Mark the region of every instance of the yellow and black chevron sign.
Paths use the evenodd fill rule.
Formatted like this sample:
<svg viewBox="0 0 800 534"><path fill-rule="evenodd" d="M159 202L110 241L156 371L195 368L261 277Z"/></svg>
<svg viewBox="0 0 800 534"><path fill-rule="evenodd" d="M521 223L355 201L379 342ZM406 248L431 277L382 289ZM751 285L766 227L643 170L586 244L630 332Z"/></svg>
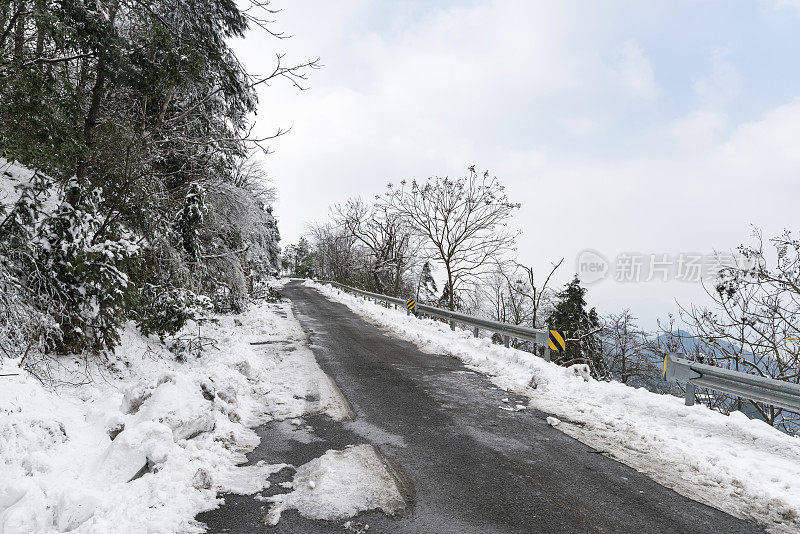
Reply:
<svg viewBox="0 0 800 534"><path fill-rule="evenodd" d="M549 347L551 351L566 351L566 331L550 330L549 333Z"/></svg>
<svg viewBox="0 0 800 534"><path fill-rule="evenodd" d="M415 311L416 301L415 299L407 299L406 302L406 306L407 310L411 311Z"/></svg>

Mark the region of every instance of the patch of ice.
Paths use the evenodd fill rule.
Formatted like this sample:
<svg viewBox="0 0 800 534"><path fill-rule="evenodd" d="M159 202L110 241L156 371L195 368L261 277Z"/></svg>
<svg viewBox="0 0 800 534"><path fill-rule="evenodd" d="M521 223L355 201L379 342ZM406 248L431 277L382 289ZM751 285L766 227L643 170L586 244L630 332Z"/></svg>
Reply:
<svg viewBox="0 0 800 534"><path fill-rule="evenodd" d="M381 510L391 516L406 507L406 501L396 477L390 470L375 447L368 445L348 446L342 451L331 450L298 468L291 485L293 492L271 496L267 500L273 503L266 519L269 525L277 525L283 510L295 509L304 517L312 519L339 520L352 517L363 511Z"/></svg>

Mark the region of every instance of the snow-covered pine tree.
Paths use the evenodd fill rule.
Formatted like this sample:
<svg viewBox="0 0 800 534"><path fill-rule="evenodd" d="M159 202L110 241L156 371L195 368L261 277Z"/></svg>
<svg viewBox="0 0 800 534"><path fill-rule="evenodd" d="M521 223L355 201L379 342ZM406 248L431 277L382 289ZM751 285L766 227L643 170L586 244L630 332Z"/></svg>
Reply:
<svg viewBox="0 0 800 534"><path fill-rule="evenodd" d="M97 207L102 201L101 190L80 191L80 201L76 207L68 202L65 193L56 212L41 221L37 231L34 260L39 268L53 281L61 300L55 307L51 302L48 312L56 319L61 331L61 337L52 349L62 353L80 353L86 350L97 352L114 347L119 340L118 329L130 315L125 308L126 296L131 289L123 264L137 252L138 246L133 243L130 235L118 224L107 225L98 215ZM97 240L100 230L106 235Z"/></svg>
<svg viewBox="0 0 800 534"><path fill-rule="evenodd" d="M198 234L198 230L202 222L207 209L204 198L205 193L201 185L196 182L192 182L184 200L182 209L178 212L176 224L181 237L184 251L193 259L197 259L199 255Z"/></svg>
<svg viewBox="0 0 800 534"><path fill-rule="evenodd" d="M567 365L578 363L588 363L593 376L604 379L607 375L599 344L599 339L596 332L601 324L596 309L586 310L587 304L585 300L586 289L580 285L580 281L577 275L556 296L555 306L548 320L549 328L559 330L566 331L569 337L582 340L567 342L566 351L551 354L553 361L560 364Z"/></svg>
<svg viewBox="0 0 800 534"><path fill-rule="evenodd" d="M417 293L417 299L421 302L429 304L436 303L438 290L436 282L432 274L432 270L429 260L424 263L419 277Z"/></svg>

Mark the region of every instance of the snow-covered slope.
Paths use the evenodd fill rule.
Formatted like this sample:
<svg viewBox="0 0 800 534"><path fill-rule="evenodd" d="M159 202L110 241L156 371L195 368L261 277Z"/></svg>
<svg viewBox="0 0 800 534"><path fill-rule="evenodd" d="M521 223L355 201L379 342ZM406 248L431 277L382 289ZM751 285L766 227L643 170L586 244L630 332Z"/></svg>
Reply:
<svg viewBox="0 0 800 534"><path fill-rule="evenodd" d="M105 533L112 532L199 532L203 528L193 520L196 514L219 505L218 492L256 493L268 485L268 476L283 465L238 466L259 441L251 427L263 422L323 412L340 421L351 416L336 387L319 368L288 303L258 305L242 316L217 316L217 323L201 326L200 333L208 345L204 353L181 364L158 340L144 338L131 329L124 333L122 345L107 365L92 365L76 359L54 361L51 371L60 381L82 385L48 388L16 367L16 361L0 361L0 374L21 373L0 378L0 534L51 532ZM198 333L197 325L189 325L184 332Z"/></svg>
<svg viewBox="0 0 800 534"><path fill-rule="evenodd" d="M685 407L681 398L656 394L619 383L594 381L581 366L562 368L527 353L492 344L488 338L472 338L470 331L452 330L444 323L407 316L404 310L389 309L318 284L306 282L329 297L345 304L369 321L433 354L446 354L460 359L473 368L489 375L498 386L528 396L531 407L559 417L552 422L560 430L629 465L682 494L737 516L757 520L777 532L797 532L800 528L800 440L781 433L760 420L751 420L739 413L725 416L700 405Z"/></svg>

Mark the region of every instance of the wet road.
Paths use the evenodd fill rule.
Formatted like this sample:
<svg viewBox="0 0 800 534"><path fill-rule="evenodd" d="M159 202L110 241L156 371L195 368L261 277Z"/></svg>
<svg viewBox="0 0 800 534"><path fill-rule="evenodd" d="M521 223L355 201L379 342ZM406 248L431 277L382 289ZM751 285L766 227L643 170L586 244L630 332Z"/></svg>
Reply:
<svg viewBox="0 0 800 534"><path fill-rule="evenodd" d="M340 449L350 444L371 443L399 467L413 486L413 502L406 511L392 518L378 512L363 513L349 523L308 520L289 510L275 528L263 524L264 505L251 496L227 495L224 507L197 517L213 532L293 532L297 533L360 532L368 525L370 533L690 533L763 533L763 529L682 496L545 424L546 414L532 410L508 411L500 409L509 395L453 358L422 353L413 344L391 337L341 305L294 281L283 289L310 338L318 363L333 378L356 412L356 420L339 424L322 415L306 417L302 426L279 421L257 429L263 442L249 457L251 462L303 464L330 449ZM272 485L263 495L285 492L279 483L291 479L290 469L272 477ZM512 396L510 405L527 401Z"/></svg>

